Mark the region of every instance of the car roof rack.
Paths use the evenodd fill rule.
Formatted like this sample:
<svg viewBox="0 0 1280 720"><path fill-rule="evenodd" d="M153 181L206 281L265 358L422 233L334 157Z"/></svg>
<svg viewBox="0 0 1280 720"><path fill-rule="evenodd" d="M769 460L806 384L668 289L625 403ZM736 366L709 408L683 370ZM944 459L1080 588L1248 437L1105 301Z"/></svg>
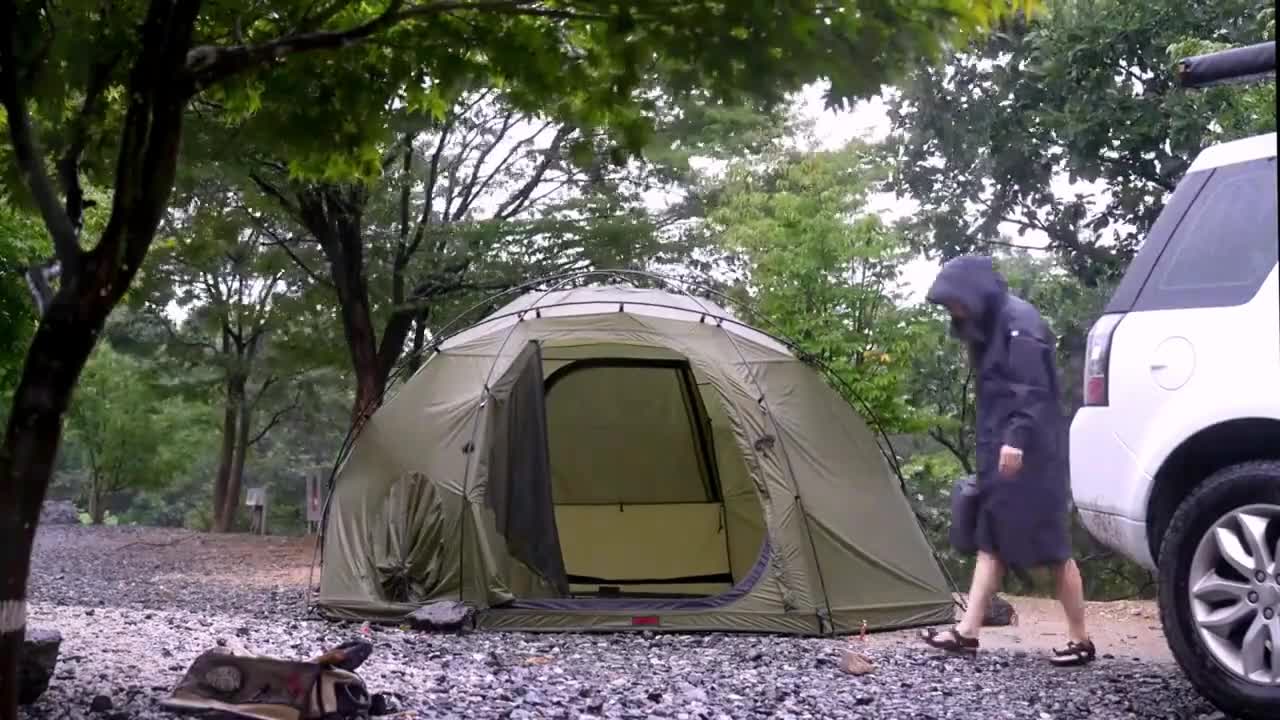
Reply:
<svg viewBox="0 0 1280 720"><path fill-rule="evenodd" d="M1186 88L1201 88L1231 83L1244 83L1275 76L1276 70L1276 41L1266 42L1184 58L1177 63L1176 74L1180 86Z"/></svg>

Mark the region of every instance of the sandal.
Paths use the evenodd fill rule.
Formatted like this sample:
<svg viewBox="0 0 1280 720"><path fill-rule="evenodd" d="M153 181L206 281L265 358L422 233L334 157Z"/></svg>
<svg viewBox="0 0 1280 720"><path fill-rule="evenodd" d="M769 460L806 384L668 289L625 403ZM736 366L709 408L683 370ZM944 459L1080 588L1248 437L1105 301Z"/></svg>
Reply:
<svg viewBox="0 0 1280 720"><path fill-rule="evenodd" d="M959 633L958 626L939 632L930 627L921 633L922 640L931 647L955 654L970 655L975 655L979 649L980 643L978 638L967 637Z"/></svg>
<svg viewBox="0 0 1280 720"><path fill-rule="evenodd" d="M1065 648L1053 649L1053 654L1050 658L1050 663L1059 667L1067 667L1082 666L1092 662L1096 659L1096 648L1090 639L1083 642L1069 641Z"/></svg>

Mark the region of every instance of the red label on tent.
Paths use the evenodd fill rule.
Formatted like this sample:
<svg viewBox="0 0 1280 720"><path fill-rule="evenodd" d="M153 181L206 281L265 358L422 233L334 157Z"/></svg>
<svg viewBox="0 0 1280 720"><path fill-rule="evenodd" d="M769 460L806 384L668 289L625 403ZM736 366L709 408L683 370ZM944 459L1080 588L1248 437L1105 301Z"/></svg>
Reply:
<svg viewBox="0 0 1280 720"><path fill-rule="evenodd" d="M632 626L655 626L659 625L659 616L634 616L632 619Z"/></svg>

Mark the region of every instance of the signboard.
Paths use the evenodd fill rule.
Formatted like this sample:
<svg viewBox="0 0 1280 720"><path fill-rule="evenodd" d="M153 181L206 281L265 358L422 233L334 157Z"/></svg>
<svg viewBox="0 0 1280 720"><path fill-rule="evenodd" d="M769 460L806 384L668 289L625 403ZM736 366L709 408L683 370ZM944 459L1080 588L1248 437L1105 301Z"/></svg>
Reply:
<svg viewBox="0 0 1280 720"><path fill-rule="evenodd" d="M246 493L245 505L249 507L261 507L266 505L266 488L262 487L249 488Z"/></svg>

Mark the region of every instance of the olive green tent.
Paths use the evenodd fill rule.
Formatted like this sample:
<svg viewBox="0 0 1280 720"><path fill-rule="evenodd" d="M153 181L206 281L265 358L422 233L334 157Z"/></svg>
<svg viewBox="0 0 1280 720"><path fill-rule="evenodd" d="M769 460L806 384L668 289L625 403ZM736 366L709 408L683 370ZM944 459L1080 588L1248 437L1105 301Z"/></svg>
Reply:
<svg viewBox="0 0 1280 720"><path fill-rule="evenodd" d="M609 285L527 293L474 326L443 341L424 365L367 420L334 478L325 523L318 607L332 617L394 621L428 603L453 599L476 607L479 628L566 631L632 629L781 632L823 634L944 622L952 618L952 597L926 539L867 425L815 369L797 359L783 342L737 321L722 307L686 294Z"/></svg>

